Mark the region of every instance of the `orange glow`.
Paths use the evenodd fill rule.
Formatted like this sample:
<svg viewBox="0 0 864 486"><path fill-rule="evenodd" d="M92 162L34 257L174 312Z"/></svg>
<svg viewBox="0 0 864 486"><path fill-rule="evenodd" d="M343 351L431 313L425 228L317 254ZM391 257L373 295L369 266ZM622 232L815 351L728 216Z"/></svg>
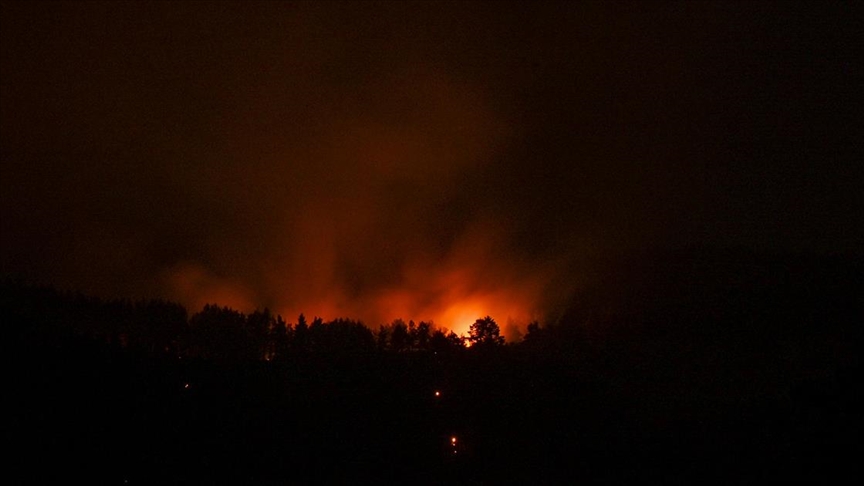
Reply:
<svg viewBox="0 0 864 486"><path fill-rule="evenodd" d="M241 202L231 212L262 223L255 231L227 233L224 240L214 239L205 254L165 269L162 282L171 298L185 304L191 315L210 302L248 313L264 306L294 324L299 313L327 321L338 318L358 319L372 329L398 319L430 322L464 337L474 321L489 315L496 320L506 340L517 340L530 320L541 320L570 293L557 279L565 265L546 254L542 260L527 258L511 247L514 225L508 215L466 214L441 210L463 199L465 188L458 183L467 175L494 163L512 135L508 122L483 95L483 88L450 78L448 73L426 68L395 73L380 80L385 97L416 108L395 119L377 115L377 104L352 113L344 112L321 126L318 139L289 150L291 144L251 157L241 150L236 156L246 162L227 172L217 172L212 176L241 192L223 195ZM261 188L261 197L250 197L245 188Z"/></svg>
<svg viewBox="0 0 864 486"><path fill-rule="evenodd" d="M168 276L171 286L191 312L198 312L207 302L249 313L266 306L292 323L301 312L309 319L320 317L326 321L342 317L360 320L373 329L397 319L432 322L436 328L454 332L457 336L466 337L473 322L488 315L496 320L504 337L510 341L518 340L529 321L542 318L541 310L549 304L544 277L523 276L516 270L499 270L495 273L504 272L504 277L486 275L488 268L505 265L498 263L488 265L481 260L454 258L442 265L425 262L407 262L399 286L386 286L373 291L352 295L332 281L323 282L285 296L269 304L259 301L254 292L235 281L216 278L199 267L191 266L178 267Z"/></svg>
<svg viewBox="0 0 864 486"><path fill-rule="evenodd" d="M457 442L457 438L455 437L451 437L451 444L455 446L456 442Z"/></svg>
<svg viewBox="0 0 864 486"><path fill-rule="evenodd" d="M240 284L227 279L214 276L201 265L185 264L173 268L165 274L165 279L172 294L178 295L181 302L190 307L190 312L196 312L200 310L207 304L215 304L246 312L254 310L253 299L250 293Z"/></svg>
<svg viewBox="0 0 864 486"><path fill-rule="evenodd" d="M440 393L439 391L435 391L434 394L436 397L440 397Z"/></svg>
<svg viewBox="0 0 864 486"><path fill-rule="evenodd" d="M489 313L484 313L485 306L475 301L470 302L462 302L452 305L443 312L442 319L446 326L454 332L460 335L467 335L471 325L475 320L483 317Z"/></svg>
<svg viewBox="0 0 864 486"><path fill-rule="evenodd" d="M545 303L541 284L526 278L517 283L493 280L487 281L481 268L470 266L463 268L442 268L426 264L408 269L402 286L395 288L385 288L368 295L347 297L338 287L318 289L323 297L307 300L305 305L297 304L286 307L277 307L277 312L290 319L304 312L307 318L320 315L325 321L339 317L357 318L372 328L389 323L396 319L433 322L436 328L447 330L463 337L467 336L470 326L477 320L489 315L495 319L506 339L515 341L529 321L539 318L538 311Z"/></svg>

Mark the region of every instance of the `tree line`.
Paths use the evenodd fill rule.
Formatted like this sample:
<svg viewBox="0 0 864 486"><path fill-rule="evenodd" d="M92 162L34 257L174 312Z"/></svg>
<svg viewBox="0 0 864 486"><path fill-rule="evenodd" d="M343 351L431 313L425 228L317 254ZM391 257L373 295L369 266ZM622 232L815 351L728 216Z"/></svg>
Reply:
<svg viewBox="0 0 864 486"><path fill-rule="evenodd" d="M361 321L348 318L338 318L328 321L316 316L309 321L302 312L293 323L265 308L247 314L229 307L209 304L190 316L182 304L159 299L137 301L122 299L106 300L76 292L60 292L53 288L30 286L12 282L3 282L0 313L10 318L10 327L23 338L45 345L56 345L72 339L85 340L119 348L157 354L225 361L283 361L292 357L318 354L345 355L381 352L396 353L459 353L469 348L478 349L504 346L504 338L496 321L490 316L478 318L471 326L467 336L461 336L432 322L396 319L373 330ZM538 334L539 325L533 322L525 339L530 342Z"/></svg>

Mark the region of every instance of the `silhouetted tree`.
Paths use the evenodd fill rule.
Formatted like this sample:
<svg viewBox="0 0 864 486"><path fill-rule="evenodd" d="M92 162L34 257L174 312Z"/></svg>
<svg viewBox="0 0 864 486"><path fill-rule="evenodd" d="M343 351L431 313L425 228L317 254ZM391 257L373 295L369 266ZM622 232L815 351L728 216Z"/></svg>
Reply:
<svg viewBox="0 0 864 486"><path fill-rule="evenodd" d="M376 335L376 345L379 351L386 351L388 348L388 344L390 336L390 331L389 326L381 325Z"/></svg>
<svg viewBox="0 0 864 486"><path fill-rule="evenodd" d="M392 351L399 352L407 349L410 342L410 338L407 326L402 319L396 319L391 323L390 332L390 348Z"/></svg>
<svg viewBox="0 0 864 486"><path fill-rule="evenodd" d="M323 346L326 338L323 334L324 332L324 320L320 317L316 316L309 325L308 338L308 348L311 350L316 351Z"/></svg>
<svg viewBox="0 0 864 486"><path fill-rule="evenodd" d="M274 319L267 307L262 311L256 310L246 318L247 343L248 347L247 354L255 359L263 359L266 353L268 333L274 322Z"/></svg>
<svg viewBox="0 0 864 486"><path fill-rule="evenodd" d="M297 352L303 352L308 349L309 333L309 328L305 316L301 313L298 317L298 322L294 328L292 346Z"/></svg>
<svg viewBox="0 0 864 486"><path fill-rule="evenodd" d="M450 331L446 336L451 348L457 349L455 348L461 349L465 347L465 339L454 332Z"/></svg>
<svg viewBox="0 0 864 486"><path fill-rule="evenodd" d="M408 325L408 329L407 327L408 332L407 349L416 349L417 327L416 323L412 320L409 320Z"/></svg>
<svg viewBox="0 0 864 486"><path fill-rule="evenodd" d="M228 360L253 359L249 354L248 338L244 329L245 321L245 316L241 313L227 307L220 307L209 303L198 313L192 316L189 324L192 337L192 353L201 357L213 359Z"/></svg>
<svg viewBox="0 0 864 486"><path fill-rule="evenodd" d="M274 322L269 334L269 349L267 358L274 361L281 361L286 359L288 355L289 341L289 328L287 324L279 314Z"/></svg>
<svg viewBox="0 0 864 486"><path fill-rule="evenodd" d="M432 324L424 321L421 321L417 326L415 330L413 339L412 340L416 349L423 350L428 350L429 348L430 335Z"/></svg>
<svg viewBox="0 0 864 486"><path fill-rule="evenodd" d="M335 354L350 354L371 352L375 347L375 338L373 334L362 322L341 318L321 325L319 333L319 340L317 346L319 351Z"/></svg>
<svg viewBox="0 0 864 486"><path fill-rule="evenodd" d="M477 320L470 326L468 339L472 344L472 346L498 346L504 344L504 337L500 335L500 330L498 325L492 317L488 316Z"/></svg>
<svg viewBox="0 0 864 486"><path fill-rule="evenodd" d="M521 340L525 343L533 343L541 339L545 331L542 329L537 321L531 321L527 326L526 333Z"/></svg>
<svg viewBox="0 0 864 486"><path fill-rule="evenodd" d="M432 334L429 341L429 349L437 353L444 353L464 348L464 343L463 339L451 331L449 334L446 330L440 329L436 329Z"/></svg>

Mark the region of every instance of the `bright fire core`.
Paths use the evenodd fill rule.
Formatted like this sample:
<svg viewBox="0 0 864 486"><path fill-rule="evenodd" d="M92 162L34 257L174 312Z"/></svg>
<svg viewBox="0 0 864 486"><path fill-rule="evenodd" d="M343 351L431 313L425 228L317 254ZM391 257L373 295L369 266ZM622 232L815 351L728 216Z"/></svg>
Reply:
<svg viewBox="0 0 864 486"><path fill-rule="evenodd" d="M309 319L319 317L326 321L341 318L358 319L372 329L391 323L396 319L431 322L435 328L449 330L460 336L467 336L471 325L477 320L489 315L498 323L502 336L511 341L518 340L528 323L543 318L536 313L549 305L549 272L535 266L529 269L511 267L506 261L492 261L483 251L477 250L436 263L424 262L406 262L397 285L366 289L347 289L339 275L330 274L328 278L320 280L314 277L328 272L319 270L311 271L307 286L283 287L284 272L270 282L279 292L257 291L236 282L215 280L207 272L197 268L179 268L173 279L177 293L183 296L182 301L192 308L199 309L205 304L213 302L247 312L263 307L263 303L292 323L301 312ZM232 299L219 298L230 294ZM321 265L326 269L332 265Z"/></svg>

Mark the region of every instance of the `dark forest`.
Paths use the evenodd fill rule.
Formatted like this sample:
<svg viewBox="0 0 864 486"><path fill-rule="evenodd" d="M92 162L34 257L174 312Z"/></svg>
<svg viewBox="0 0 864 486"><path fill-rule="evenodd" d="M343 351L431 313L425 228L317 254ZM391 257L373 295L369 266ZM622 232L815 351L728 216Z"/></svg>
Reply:
<svg viewBox="0 0 864 486"><path fill-rule="evenodd" d="M782 257L738 251L691 251L639 259L641 263L611 270L603 285L585 293L558 322L531 323L521 341L504 343L493 317L480 316L464 338L424 322L398 321L374 327L351 319L285 318L263 310L248 314L211 304L191 314L175 302L106 300L8 281L2 287L2 310L7 345L7 431L15 443L13 467L27 464L13 476L34 483L78 479L108 484L286 484L309 483L552 484L588 481L686 483L821 482L852 478L861 473L856 453L861 430L860 365L862 272L861 261L787 255Z"/></svg>
<svg viewBox="0 0 864 486"><path fill-rule="evenodd" d="M864 321L864 124L861 2L834 0L564 0L327 0L76 1L0 0L0 335L2 366L3 484L230 485L479 485L851 483L861 475L861 346Z"/></svg>

